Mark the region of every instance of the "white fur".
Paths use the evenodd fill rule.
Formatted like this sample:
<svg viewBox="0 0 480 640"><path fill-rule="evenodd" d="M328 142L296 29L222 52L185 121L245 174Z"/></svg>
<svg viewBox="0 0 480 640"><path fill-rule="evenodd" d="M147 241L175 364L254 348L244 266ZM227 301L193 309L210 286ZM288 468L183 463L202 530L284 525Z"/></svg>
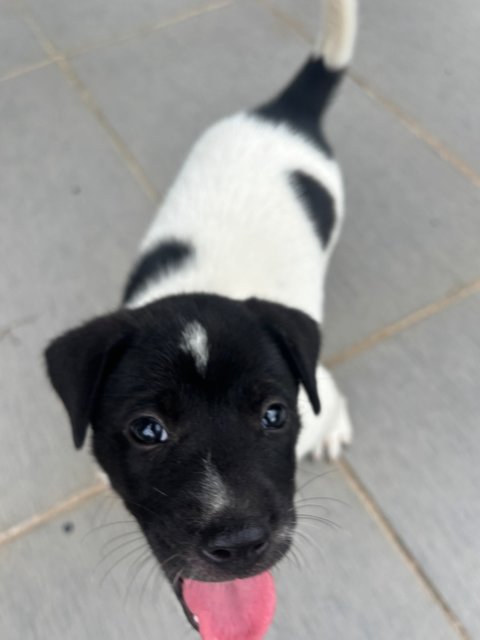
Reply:
<svg viewBox="0 0 480 640"><path fill-rule="evenodd" d="M322 57L326 67L332 70L339 70L345 68L351 60L355 44L357 28L357 0L324 0L324 21L325 23L324 34L315 47L314 52L318 57Z"/></svg>
<svg viewBox="0 0 480 640"><path fill-rule="evenodd" d="M205 459L205 471L201 481L201 500L206 520L208 520L225 509L230 504L229 491L220 474L216 468L209 459Z"/></svg>
<svg viewBox="0 0 480 640"><path fill-rule="evenodd" d="M179 293L208 292L239 299L253 296L300 309L319 322L323 316L323 283L331 252L339 232L340 221L343 216L343 187L338 164L301 136L282 125L276 125L246 113L240 113L223 120L209 129L196 144L159 211L142 245L144 252L161 241L173 238L192 243L196 256L176 272L156 282L151 282L129 303L130 307L139 307L165 296ZM330 192L335 204L337 224L327 249L323 250L313 226L289 180L289 174L297 170L304 171L320 182Z"/></svg>
<svg viewBox="0 0 480 640"><path fill-rule="evenodd" d="M316 458L320 458L325 452L330 459L337 459L341 453L343 445L351 444L353 433L346 400L339 391L329 371L319 364L316 373L318 391L321 402L321 411L319 415L314 414L305 392L302 388L299 395L299 410L301 418L302 426L296 449L297 460L311 453Z"/></svg>
<svg viewBox="0 0 480 640"><path fill-rule="evenodd" d="M209 356L208 337L205 329L197 320L186 325L182 333L180 348L185 352L190 354L194 359L197 370L201 375L205 375Z"/></svg>

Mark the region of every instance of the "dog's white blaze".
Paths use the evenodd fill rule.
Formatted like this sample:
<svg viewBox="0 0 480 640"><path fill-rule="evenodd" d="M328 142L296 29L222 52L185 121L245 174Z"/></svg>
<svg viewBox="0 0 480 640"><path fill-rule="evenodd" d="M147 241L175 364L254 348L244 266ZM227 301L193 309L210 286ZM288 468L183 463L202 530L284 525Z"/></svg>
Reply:
<svg viewBox="0 0 480 640"><path fill-rule="evenodd" d="M323 57L326 67L332 70L339 70L347 66L352 58L357 28L357 0L324 0L324 17L325 25L323 30L324 34L318 40L313 53L318 57Z"/></svg>
<svg viewBox="0 0 480 640"><path fill-rule="evenodd" d="M209 354L208 337L205 329L199 322L195 321L186 325L182 333L180 348L185 352L190 354L194 359L197 370L201 375L205 375L208 362Z"/></svg>
<svg viewBox="0 0 480 640"><path fill-rule="evenodd" d="M220 474L213 464L209 460L205 460L205 473L202 479L201 487L202 501L205 508L205 513L209 518L225 509L229 503L229 491Z"/></svg>

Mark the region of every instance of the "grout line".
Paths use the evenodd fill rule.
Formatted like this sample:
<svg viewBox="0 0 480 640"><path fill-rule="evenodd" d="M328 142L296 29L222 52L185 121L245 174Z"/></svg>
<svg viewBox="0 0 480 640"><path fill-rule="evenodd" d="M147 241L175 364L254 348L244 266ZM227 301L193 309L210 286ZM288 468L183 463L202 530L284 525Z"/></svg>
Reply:
<svg viewBox="0 0 480 640"><path fill-rule="evenodd" d="M145 36L167 27L172 26L193 18L230 6L234 0L222 0L218 2L211 2L198 8L192 9L165 19L157 23L142 26L133 31L80 46L80 47L65 50L65 56L69 58L100 49L109 46Z"/></svg>
<svg viewBox="0 0 480 640"><path fill-rule="evenodd" d="M104 481L100 481L74 494L45 511L34 515L20 523L0 533L0 545L10 542L25 534L29 533L34 529L47 522L62 513L71 510L80 504L100 494L108 488Z"/></svg>
<svg viewBox="0 0 480 640"><path fill-rule="evenodd" d="M23 0L16 0L19 16L26 24L40 45L47 54L51 61L55 62L59 57L59 53L52 43L45 34L33 17L30 11L25 4Z"/></svg>
<svg viewBox="0 0 480 640"><path fill-rule="evenodd" d="M264 7L276 18L281 22L285 23L286 25L302 39L311 46L313 44L313 40L301 23L288 13L272 4L270 0L257 0L257 3Z"/></svg>
<svg viewBox="0 0 480 640"><path fill-rule="evenodd" d="M50 59L46 59L33 63L17 67L14 68L0 76L0 83L10 80L29 73L36 70L43 68L52 64L54 62Z"/></svg>
<svg viewBox="0 0 480 640"><path fill-rule="evenodd" d="M357 86L363 90L366 95L383 107L398 119L402 125L406 128L418 139L423 142L429 147L443 160L466 178L476 187L480 187L480 174L459 156L420 124L414 117L410 115L392 101L382 95L372 88L366 80L354 71L350 70L347 74Z"/></svg>
<svg viewBox="0 0 480 640"><path fill-rule="evenodd" d="M35 322L39 316L36 314L30 314L30 315L22 317L12 322L7 325L0 328L0 341L13 333L16 329Z"/></svg>
<svg viewBox="0 0 480 640"><path fill-rule="evenodd" d="M350 68L347 76L370 98L394 116L409 132L426 145L439 157L467 179L476 187L480 187L480 174L457 154L420 124L415 118L400 107L377 91L359 74ZM303 40L311 46L313 45L313 39L299 22L285 12L275 7L267 0L257 0L257 2L267 8L273 16L286 25Z"/></svg>
<svg viewBox="0 0 480 640"><path fill-rule="evenodd" d="M122 138L111 124L95 100L92 94L85 84L83 83L67 60L64 58L56 61L59 67L71 85L78 93L84 104L104 130L119 155L122 159L140 187L150 200L155 203L159 200L159 194L131 150L128 147Z"/></svg>
<svg viewBox="0 0 480 640"><path fill-rule="evenodd" d="M395 530L379 506L374 500L350 464L344 459L336 463L344 475L352 490L356 493L367 512L385 536L402 557L404 561L417 578L432 599L440 606L451 625L462 640L471 640L470 636L460 620L456 615L430 578L417 561L399 535Z"/></svg>
<svg viewBox="0 0 480 640"><path fill-rule="evenodd" d="M480 292L480 278L451 292L444 297L429 304L417 310L403 318L375 332L363 339L326 359L324 363L326 367L335 367L355 357L391 337L406 330L430 317L434 316L451 306L475 294Z"/></svg>
<svg viewBox="0 0 480 640"><path fill-rule="evenodd" d="M22 17L44 50L53 62L56 62L59 68L71 85L78 93L84 104L106 133L115 149L142 190L152 202L157 202L159 198L158 193L134 155L127 146L121 137L110 123L90 92L77 75L73 68L65 57L48 38L37 23L28 9L21 0L17 0L22 11Z"/></svg>

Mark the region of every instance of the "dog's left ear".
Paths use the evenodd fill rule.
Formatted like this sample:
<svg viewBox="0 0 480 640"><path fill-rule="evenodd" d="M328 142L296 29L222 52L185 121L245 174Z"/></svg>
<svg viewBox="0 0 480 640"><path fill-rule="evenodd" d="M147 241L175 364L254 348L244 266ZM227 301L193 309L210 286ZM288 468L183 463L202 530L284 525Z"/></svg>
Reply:
<svg viewBox="0 0 480 640"><path fill-rule="evenodd" d="M252 297L246 301L247 307L256 314L265 329L274 340L297 378L302 384L307 394L316 415L320 412L320 401L318 395L315 372L320 352L321 334L319 325L308 315L298 310L280 304L263 301Z"/></svg>
<svg viewBox="0 0 480 640"><path fill-rule="evenodd" d="M127 312L121 311L97 318L78 328L72 330L55 339L48 347L45 352L48 375L53 386L63 402L70 418L75 446L80 449L84 442L87 430L102 383L109 371L118 360L126 348L127 342L132 334L132 330L127 320Z"/></svg>

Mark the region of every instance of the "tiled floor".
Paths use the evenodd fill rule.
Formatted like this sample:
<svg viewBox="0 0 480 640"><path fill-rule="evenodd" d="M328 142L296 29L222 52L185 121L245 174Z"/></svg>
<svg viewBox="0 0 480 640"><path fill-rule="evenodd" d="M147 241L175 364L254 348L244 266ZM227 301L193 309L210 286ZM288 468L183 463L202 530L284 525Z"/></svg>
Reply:
<svg viewBox="0 0 480 640"><path fill-rule="evenodd" d="M118 502L98 485L89 453L74 453L64 414L45 381L40 350L58 331L117 305L120 288L145 225L192 142L207 124L241 106L252 105L279 88L304 57L317 20L318 0L83 0L0 0L0 193L2 266L0 275L0 636L4 640L113 640L194 638L153 563L143 552L143 541ZM363 0L360 41L354 66L330 115L330 130L347 176L348 218L329 279L325 356L348 396L356 427L356 443L340 465L303 463L299 483L313 478L303 494L340 499L323 503L340 529L304 528L313 542L298 538L298 567L291 561L278 568L279 606L268 640L480 640L480 384L480 119L479 3L469 0L461 3Z"/></svg>

